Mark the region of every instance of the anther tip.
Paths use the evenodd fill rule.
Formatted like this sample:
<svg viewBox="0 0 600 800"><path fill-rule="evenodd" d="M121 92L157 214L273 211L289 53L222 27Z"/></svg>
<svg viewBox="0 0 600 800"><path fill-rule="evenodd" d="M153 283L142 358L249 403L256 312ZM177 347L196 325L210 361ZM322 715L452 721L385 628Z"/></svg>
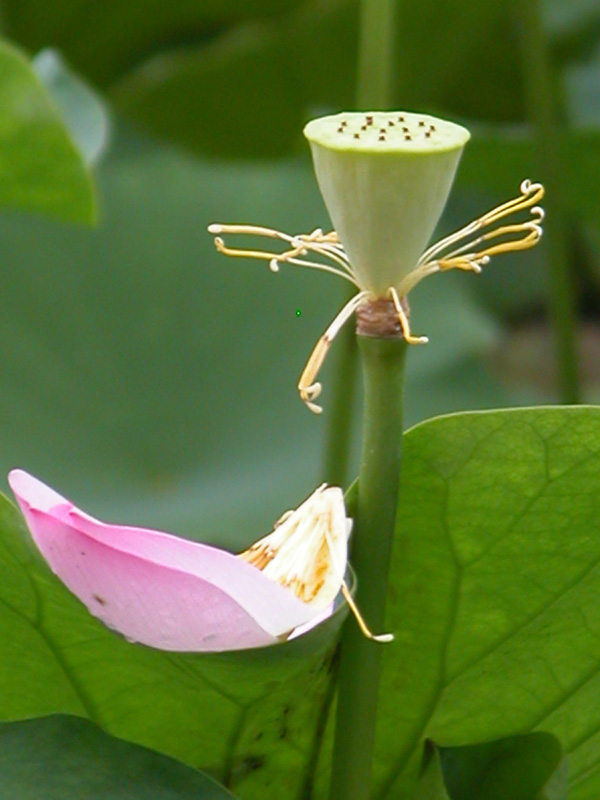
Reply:
<svg viewBox="0 0 600 800"><path fill-rule="evenodd" d="M536 207L531 208L531 213L539 216L539 222L543 221L545 217L545 211L542 207L538 206L534 206Z"/></svg>
<svg viewBox="0 0 600 800"><path fill-rule="evenodd" d="M278 273L280 270L279 263L278 265L277 259L273 258L275 259L271 259L269 263L269 267L270 271L274 273Z"/></svg>
<svg viewBox="0 0 600 800"><path fill-rule="evenodd" d="M373 635L373 640L380 643L389 643L394 641L394 634L381 634L379 635Z"/></svg>
<svg viewBox="0 0 600 800"><path fill-rule="evenodd" d="M214 234L218 234L222 233L222 225L215 223L209 225L207 229L209 233Z"/></svg>

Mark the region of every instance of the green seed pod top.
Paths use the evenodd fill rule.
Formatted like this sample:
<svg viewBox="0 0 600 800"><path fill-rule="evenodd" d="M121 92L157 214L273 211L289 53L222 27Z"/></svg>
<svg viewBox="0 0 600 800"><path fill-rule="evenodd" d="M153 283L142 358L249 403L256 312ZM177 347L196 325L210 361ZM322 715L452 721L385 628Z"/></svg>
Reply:
<svg viewBox="0 0 600 800"><path fill-rule="evenodd" d="M403 279L414 269L430 238L445 205L464 146L471 134L460 125L426 115L407 112L348 112L316 119L305 125L304 134L310 142L317 180L333 224L348 257L359 286L377 296L384 296L390 287L398 287Z"/></svg>

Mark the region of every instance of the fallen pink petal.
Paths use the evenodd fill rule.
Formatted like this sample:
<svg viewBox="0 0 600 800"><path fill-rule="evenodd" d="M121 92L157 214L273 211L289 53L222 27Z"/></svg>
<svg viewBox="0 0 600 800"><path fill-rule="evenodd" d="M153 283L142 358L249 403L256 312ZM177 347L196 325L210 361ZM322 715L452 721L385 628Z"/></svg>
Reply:
<svg viewBox="0 0 600 800"><path fill-rule="evenodd" d="M204 652L251 648L275 644L290 637L299 626L304 631L330 616L346 567L346 551L351 522L346 516L341 489L321 487L295 511L288 512L270 534L239 556L218 548L149 529L103 523L86 514L42 482L22 470L12 470L8 478L36 545L52 570L97 619L132 641L163 650Z"/></svg>

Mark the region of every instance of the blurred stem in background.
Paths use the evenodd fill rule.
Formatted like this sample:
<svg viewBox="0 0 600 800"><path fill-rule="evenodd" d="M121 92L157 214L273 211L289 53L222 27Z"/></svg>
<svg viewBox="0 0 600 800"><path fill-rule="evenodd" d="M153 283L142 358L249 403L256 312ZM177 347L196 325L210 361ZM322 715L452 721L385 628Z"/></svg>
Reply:
<svg viewBox="0 0 600 800"><path fill-rule="evenodd" d="M356 103L358 110L371 110L389 108L393 101L394 49L396 12L397 0L362 0L360 14L358 65Z"/></svg>
<svg viewBox="0 0 600 800"><path fill-rule="evenodd" d="M545 41L539 0L513 0L513 12L519 25L522 42L525 98L538 156L539 176L547 191L544 203L549 220L544 233L549 269L549 292L548 305L554 340L558 378L559 400L571 404L580 402L580 392L576 330L576 303L573 274L570 268L566 217L562 200L568 190L564 183L560 152L560 130L557 117L555 82Z"/></svg>
<svg viewBox="0 0 600 800"><path fill-rule="evenodd" d="M404 341L359 335L364 388L363 435L358 494L358 506L352 542L352 562L358 578L357 598L368 623L377 634L381 632L384 621L388 574L394 534L402 445L402 400L406 346ZM351 619L344 627L340 653L336 722L330 795L332 800L368 800L370 790L382 648L391 645L379 644L365 638ZM393 103L393 49L397 0L362 0L361 7L356 104L359 111L389 108ZM336 467L345 483L350 442L356 380L354 331L347 325L337 366L335 400L333 405L327 468L334 474Z"/></svg>
<svg viewBox="0 0 600 800"><path fill-rule="evenodd" d="M397 0L361 0L360 13L357 78L355 101L356 110L388 109L393 105L394 59L393 49ZM354 417L357 377L356 339L351 325L346 325L338 337L337 355L334 364L332 380L332 395L325 434L324 461L324 480L333 485L346 486L348 481L349 462L354 430ZM355 291L351 289L344 294L343 303L347 302Z"/></svg>

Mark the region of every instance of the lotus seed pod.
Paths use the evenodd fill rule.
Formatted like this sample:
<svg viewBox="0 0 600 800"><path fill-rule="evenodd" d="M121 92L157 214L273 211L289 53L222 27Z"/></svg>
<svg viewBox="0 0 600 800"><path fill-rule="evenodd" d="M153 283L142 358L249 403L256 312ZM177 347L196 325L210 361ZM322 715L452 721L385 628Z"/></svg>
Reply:
<svg viewBox="0 0 600 800"><path fill-rule="evenodd" d="M471 134L462 126L427 115L407 112L348 112L316 119L305 125L304 134L310 143L317 180L334 227L348 257L358 285L376 296L384 296L390 287L398 287L404 277L414 269L431 236L445 205L464 146Z"/></svg>

